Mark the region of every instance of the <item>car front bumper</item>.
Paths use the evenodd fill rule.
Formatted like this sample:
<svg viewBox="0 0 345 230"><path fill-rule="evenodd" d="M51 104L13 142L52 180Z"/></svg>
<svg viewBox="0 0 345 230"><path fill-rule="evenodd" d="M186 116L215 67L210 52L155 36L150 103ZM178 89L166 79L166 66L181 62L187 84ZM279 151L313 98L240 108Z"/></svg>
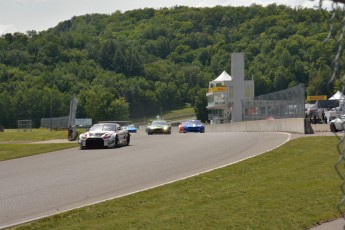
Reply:
<svg viewBox="0 0 345 230"><path fill-rule="evenodd" d="M185 127L184 130L184 132L204 132L205 129L202 127Z"/></svg>
<svg viewBox="0 0 345 230"><path fill-rule="evenodd" d="M86 148L90 147L88 148L107 147L111 147L111 146L114 142L115 141L111 139L95 138L86 138L88 139L79 140L78 142L80 145L80 147Z"/></svg>
<svg viewBox="0 0 345 230"><path fill-rule="evenodd" d="M148 132L151 133L164 133L162 134L166 133L170 133L172 131L169 129L159 128L155 128L153 129L148 129Z"/></svg>

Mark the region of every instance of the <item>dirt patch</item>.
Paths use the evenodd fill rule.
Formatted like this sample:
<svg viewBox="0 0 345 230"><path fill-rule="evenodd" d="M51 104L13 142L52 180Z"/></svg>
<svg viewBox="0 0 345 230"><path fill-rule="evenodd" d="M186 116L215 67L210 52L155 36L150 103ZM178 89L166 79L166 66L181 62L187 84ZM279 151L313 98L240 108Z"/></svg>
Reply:
<svg viewBox="0 0 345 230"><path fill-rule="evenodd" d="M67 139L53 139L55 140L50 140L42 141L32 142L35 144L42 144L57 143L76 143L76 141L70 141Z"/></svg>
<svg viewBox="0 0 345 230"><path fill-rule="evenodd" d="M341 136L345 134L342 132L337 132L336 134L331 132L316 132L313 134L291 134L291 139L294 139L302 137L306 137L321 136L334 136L336 135Z"/></svg>

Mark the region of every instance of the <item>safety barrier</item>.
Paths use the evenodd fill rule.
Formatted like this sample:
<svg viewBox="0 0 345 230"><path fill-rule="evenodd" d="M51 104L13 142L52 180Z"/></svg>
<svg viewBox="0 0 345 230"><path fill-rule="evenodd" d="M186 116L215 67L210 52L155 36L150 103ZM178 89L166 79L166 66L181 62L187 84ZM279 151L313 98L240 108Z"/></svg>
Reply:
<svg viewBox="0 0 345 230"><path fill-rule="evenodd" d="M314 129L314 128L307 119L303 118L290 118L288 119L262 120L250 121L237 122L221 124L209 124L205 126L205 131L208 132L284 132L306 134L311 134L319 131ZM146 126L139 126L139 130L145 131ZM177 126L173 128L173 132L177 132L178 128ZM327 130L325 126L323 126L324 130Z"/></svg>
<svg viewBox="0 0 345 230"><path fill-rule="evenodd" d="M207 125L205 128L207 132L279 132L302 133L304 134L309 133L313 133L312 129L308 123L304 118L290 118L288 119L261 120L251 121L236 122L224 124L219 124Z"/></svg>

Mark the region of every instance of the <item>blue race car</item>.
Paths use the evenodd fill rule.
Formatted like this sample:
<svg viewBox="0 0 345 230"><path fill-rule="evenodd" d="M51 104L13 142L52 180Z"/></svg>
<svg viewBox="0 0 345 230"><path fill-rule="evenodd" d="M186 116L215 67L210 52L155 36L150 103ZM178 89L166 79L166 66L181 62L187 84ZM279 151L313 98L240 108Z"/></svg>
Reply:
<svg viewBox="0 0 345 230"><path fill-rule="evenodd" d="M201 122L200 120L188 120L184 122L183 122L180 130L184 133L191 132L195 132L204 133L205 131L205 127Z"/></svg>
<svg viewBox="0 0 345 230"><path fill-rule="evenodd" d="M129 125L124 127L129 133L137 133L137 128L133 125Z"/></svg>

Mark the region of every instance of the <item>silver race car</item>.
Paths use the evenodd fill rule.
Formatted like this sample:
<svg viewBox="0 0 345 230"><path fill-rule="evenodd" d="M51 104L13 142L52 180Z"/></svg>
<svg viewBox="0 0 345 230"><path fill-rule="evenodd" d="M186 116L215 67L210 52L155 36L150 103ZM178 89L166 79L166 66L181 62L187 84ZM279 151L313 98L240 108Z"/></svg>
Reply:
<svg viewBox="0 0 345 230"><path fill-rule="evenodd" d="M122 129L120 125L116 123L98 123L100 124L95 124L86 132L79 135L78 142L80 146L80 149L89 148L103 147L114 148L122 146L128 146L130 142L130 133L126 129Z"/></svg>
<svg viewBox="0 0 345 230"><path fill-rule="evenodd" d="M156 120L151 123L149 123L146 129L147 134L150 135L154 134L155 133L167 134L171 134L171 126L167 121L161 120Z"/></svg>

